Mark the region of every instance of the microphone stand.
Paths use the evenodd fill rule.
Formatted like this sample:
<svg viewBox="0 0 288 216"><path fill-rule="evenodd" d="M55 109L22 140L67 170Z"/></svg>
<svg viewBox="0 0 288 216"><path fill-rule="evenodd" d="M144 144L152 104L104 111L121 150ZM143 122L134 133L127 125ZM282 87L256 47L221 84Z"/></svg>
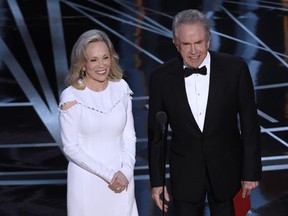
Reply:
<svg viewBox="0 0 288 216"><path fill-rule="evenodd" d="M158 121L160 126L161 132L162 151L163 169L163 184L162 191L163 189L162 196L162 215L165 216L164 205L165 207L165 193L166 171L166 162L165 158L166 152L165 145L166 147L165 131L165 127L167 120L167 115L164 111L160 111L156 114L156 118Z"/></svg>
<svg viewBox="0 0 288 216"><path fill-rule="evenodd" d="M166 177L166 159L165 155L166 151L165 146L166 146L165 131L165 127L162 127L161 129L162 135L162 139L163 147L162 152L163 168L163 187L162 191L163 190L162 194L163 198L162 203L162 215L165 216L164 205L165 207L165 193Z"/></svg>

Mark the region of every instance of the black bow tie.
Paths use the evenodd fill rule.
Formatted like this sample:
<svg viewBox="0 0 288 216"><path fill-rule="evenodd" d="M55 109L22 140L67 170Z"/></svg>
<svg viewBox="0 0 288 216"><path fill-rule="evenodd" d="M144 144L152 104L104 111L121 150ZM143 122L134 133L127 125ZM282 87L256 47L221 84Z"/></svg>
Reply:
<svg viewBox="0 0 288 216"><path fill-rule="evenodd" d="M204 66L200 68L191 68L185 67L184 70L184 76L187 77L193 74L197 74L206 75L207 73L207 71L206 66Z"/></svg>

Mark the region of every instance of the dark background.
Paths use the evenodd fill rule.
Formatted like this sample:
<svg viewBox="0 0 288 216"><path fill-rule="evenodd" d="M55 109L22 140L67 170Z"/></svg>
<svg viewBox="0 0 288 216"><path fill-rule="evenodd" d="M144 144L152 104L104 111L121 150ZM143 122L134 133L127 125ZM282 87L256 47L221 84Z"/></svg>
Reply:
<svg viewBox="0 0 288 216"><path fill-rule="evenodd" d="M202 10L211 19L212 35L211 50L229 53L244 58L250 69L253 80L261 125L263 176L260 186L251 195L252 207L248 215L275 216L288 216L288 210L288 135L288 57L288 2L276 0L272 1L250 0L235 1L149 0L109 1L69 0L0 0L0 211L0 216L51 216L66 216L66 171L67 161L61 151L60 146L58 118L58 105L60 92L65 88L64 79L68 71L71 50L75 41L84 31L95 28L105 30L111 38L120 57L120 63L125 72L125 78L134 92L133 103L133 110L137 135L137 160L135 170L136 196L140 216L157 216L162 214L155 206L151 199L147 161L147 134L146 127L149 76L153 68L177 54L171 38L171 25L173 16L180 10L191 8Z"/></svg>

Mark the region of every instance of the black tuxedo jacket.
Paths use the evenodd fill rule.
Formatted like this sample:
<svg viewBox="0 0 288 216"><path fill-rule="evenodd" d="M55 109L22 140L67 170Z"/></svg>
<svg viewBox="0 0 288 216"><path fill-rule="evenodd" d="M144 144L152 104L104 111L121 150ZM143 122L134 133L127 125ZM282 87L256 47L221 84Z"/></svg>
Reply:
<svg viewBox="0 0 288 216"><path fill-rule="evenodd" d="M219 200L231 199L241 187L241 180L258 181L261 175L260 128L258 122L258 117L255 102L253 85L247 64L241 59L225 54L210 52L211 58L211 64L209 92L203 132L199 128L194 118L189 105L185 89L183 70L183 61L182 57L177 57L157 67L150 76L149 99L148 130L149 168L151 186L154 187L163 185L162 158L162 147L161 130L155 116L158 111L166 111L168 118L168 122L172 130L171 141L169 152L170 178L172 197L178 200L197 202L203 197L203 189L205 172L209 175L214 193Z"/></svg>

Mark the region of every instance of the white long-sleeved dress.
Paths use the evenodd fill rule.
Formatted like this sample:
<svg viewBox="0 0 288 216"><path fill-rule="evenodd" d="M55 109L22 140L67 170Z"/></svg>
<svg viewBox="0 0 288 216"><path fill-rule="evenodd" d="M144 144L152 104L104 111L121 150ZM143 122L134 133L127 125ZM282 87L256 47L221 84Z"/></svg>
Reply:
<svg viewBox="0 0 288 216"><path fill-rule="evenodd" d="M86 87L84 90L78 90L71 86L67 88L62 92L60 100L60 105L70 101L75 101L78 103L67 110L60 110L59 118L63 145L63 151L69 160L68 168L67 187L67 207L69 216L137 216L138 214L134 192L134 179L133 175L135 160L135 147L136 139L132 112L131 91L128 85L124 80L115 82L109 81L107 88L104 91L98 92L93 91ZM109 188L108 184L111 180L114 174L120 170L126 176L129 182L128 189L120 193L116 193Z"/></svg>

